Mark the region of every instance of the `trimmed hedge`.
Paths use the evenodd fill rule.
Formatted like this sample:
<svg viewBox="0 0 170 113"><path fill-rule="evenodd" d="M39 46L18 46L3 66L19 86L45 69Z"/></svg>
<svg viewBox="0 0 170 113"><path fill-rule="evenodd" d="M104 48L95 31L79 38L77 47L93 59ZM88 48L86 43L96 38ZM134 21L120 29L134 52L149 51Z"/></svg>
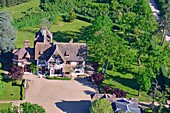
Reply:
<svg viewBox="0 0 170 113"><path fill-rule="evenodd" d="M47 79L52 80L71 80L71 78L65 77L64 78L56 76L54 77L46 76Z"/></svg>
<svg viewBox="0 0 170 113"><path fill-rule="evenodd" d="M88 22L92 22L94 20L96 19L86 16L84 16L80 14L76 14L77 19Z"/></svg>

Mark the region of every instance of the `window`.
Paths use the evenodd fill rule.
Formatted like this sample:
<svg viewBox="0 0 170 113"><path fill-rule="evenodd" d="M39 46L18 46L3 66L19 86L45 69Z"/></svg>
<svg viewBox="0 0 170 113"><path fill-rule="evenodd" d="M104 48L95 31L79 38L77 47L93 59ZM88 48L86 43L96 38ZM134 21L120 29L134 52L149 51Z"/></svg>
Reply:
<svg viewBox="0 0 170 113"><path fill-rule="evenodd" d="M65 51L64 56L69 56L68 51Z"/></svg>
<svg viewBox="0 0 170 113"><path fill-rule="evenodd" d="M71 62L69 61L67 61L66 64L71 64Z"/></svg>

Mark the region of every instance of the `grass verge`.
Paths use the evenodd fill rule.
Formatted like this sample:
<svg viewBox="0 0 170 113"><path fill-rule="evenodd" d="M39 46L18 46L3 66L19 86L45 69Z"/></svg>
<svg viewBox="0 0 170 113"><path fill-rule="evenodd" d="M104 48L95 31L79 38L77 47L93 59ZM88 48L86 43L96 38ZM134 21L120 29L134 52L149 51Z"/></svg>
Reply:
<svg viewBox="0 0 170 113"><path fill-rule="evenodd" d="M21 98L20 93L20 86L18 85L12 85L12 82L4 82L3 80L3 86L4 86L2 94L0 96L0 100L20 100L20 96ZM17 84L20 84L22 82L18 81L17 80Z"/></svg>
<svg viewBox="0 0 170 113"><path fill-rule="evenodd" d="M7 110L7 109L12 107L12 103L0 103L0 112L3 110Z"/></svg>

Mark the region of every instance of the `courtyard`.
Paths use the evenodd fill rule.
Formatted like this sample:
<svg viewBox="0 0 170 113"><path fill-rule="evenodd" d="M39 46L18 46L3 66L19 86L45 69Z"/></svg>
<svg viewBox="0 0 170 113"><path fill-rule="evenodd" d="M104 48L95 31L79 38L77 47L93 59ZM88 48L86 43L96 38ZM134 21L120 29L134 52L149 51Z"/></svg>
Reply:
<svg viewBox="0 0 170 113"><path fill-rule="evenodd" d="M24 75L24 78L29 80L29 86L25 94L25 100L23 101L27 101L33 103L38 104L44 107L45 108L47 113L89 113L90 99L90 94L95 92L94 85L93 83L89 82L84 78L78 78L74 80L48 80L44 78L39 78L38 76L32 75Z"/></svg>

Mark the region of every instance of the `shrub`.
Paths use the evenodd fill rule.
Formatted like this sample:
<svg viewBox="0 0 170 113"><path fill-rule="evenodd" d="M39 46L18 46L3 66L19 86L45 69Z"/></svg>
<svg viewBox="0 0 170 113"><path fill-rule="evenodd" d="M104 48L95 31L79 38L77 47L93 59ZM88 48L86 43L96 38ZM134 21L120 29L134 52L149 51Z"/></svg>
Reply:
<svg viewBox="0 0 170 113"><path fill-rule="evenodd" d="M116 95L117 98L123 98L121 97L125 98L127 93L122 90L118 89L120 88L115 88L112 93Z"/></svg>
<svg viewBox="0 0 170 113"><path fill-rule="evenodd" d="M108 100L104 99L98 99L100 100L95 100L92 104L91 109L90 107L90 112L93 113L113 113L113 110L111 104Z"/></svg>
<svg viewBox="0 0 170 113"><path fill-rule="evenodd" d="M4 87L2 80L2 76L0 74L0 96L2 94Z"/></svg>
<svg viewBox="0 0 170 113"><path fill-rule="evenodd" d="M18 66L12 66L9 74L9 77L13 80L21 79L24 73L23 68Z"/></svg>
<svg viewBox="0 0 170 113"><path fill-rule="evenodd" d="M21 112L17 112L19 111L23 110L22 111L21 113L46 113L45 109L41 106L40 106L37 104L31 104L30 102L26 102L21 104L19 105L21 106L13 106L12 109L10 108L7 110L3 110L2 113L19 113Z"/></svg>
<svg viewBox="0 0 170 113"><path fill-rule="evenodd" d="M35 63L31 63L30 68L33 74L36 74L37 70L38 72L38 67Z"/></svg>
<svg viewBox="0 0 170 113"><path fill-rule="evenodd" d="M102 91L104 93L111 93L111 87L109 86L103 86Z"/></svg>

